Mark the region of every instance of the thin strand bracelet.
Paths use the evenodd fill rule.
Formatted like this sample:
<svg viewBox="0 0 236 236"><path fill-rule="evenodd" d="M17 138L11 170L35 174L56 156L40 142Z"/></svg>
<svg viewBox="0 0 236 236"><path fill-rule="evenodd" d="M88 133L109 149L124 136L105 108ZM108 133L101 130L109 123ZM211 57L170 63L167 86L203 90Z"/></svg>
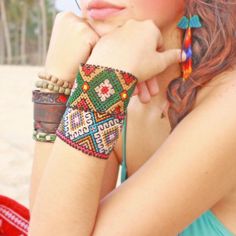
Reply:
<svg viewBox="0 0 236 236"><path fill-rule="evenodd" d="M61 93L66 95L70 95L71 91L71 89L69 88L65 88L60 86L56 84L51 83L47 81L43 81L39 80L35 82L35 86L38 88L47 89L51 91Z"/></svg>
<svg viewBox="0 0 236 236"><path fill-rule="evenodd" d="M69 96L63 94L57 93L43 92L39 90L33 90L32 93L32 102L41 104L56 105L66 105L67 101Z"/></svg>
<svg viewBox="0 0 236 236"><path fill-rule="evenodd" d="M73 83L71 83L68 81L62 80L57 77L46 72L39 72L38 75L39 78L43 80L51 81L53 83L59 86L64 88L68 88L72 89L73 85Z"/></svg>
<svg viewBox="0 0 236 236"><path fill-rule="evenodd" d="M56 135L55 134L51 134L35 131L33 133L33 138L35 141L46 142L55 142L56 138Z"/></svg>

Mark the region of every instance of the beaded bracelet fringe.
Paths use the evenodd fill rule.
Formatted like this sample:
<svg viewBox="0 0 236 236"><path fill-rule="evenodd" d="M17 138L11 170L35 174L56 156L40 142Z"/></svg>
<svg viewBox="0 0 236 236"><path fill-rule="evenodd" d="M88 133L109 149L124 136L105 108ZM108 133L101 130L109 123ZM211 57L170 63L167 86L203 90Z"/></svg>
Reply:
<svg viewBox="0 0 236 236"><path fill-rule="evenodd" d="M61 93L66 95L70 95L71 91L71 89L69 88L65 88L56 84L52 83L51 83L47 81L45 81L39 80L35 82L35 84L36 88L40 88L47 89L51 91Z"/></svg>
<svg viewBox="0 0 236 236"><path fill-rule="evenodd" d="M48 72L39 72L38 75L39 78L43 80L46 80L58 85L59 86L64 88L68 88L72 89L73 85L74 84L64 80L62 80L55 76L47 73Z"/></svg>

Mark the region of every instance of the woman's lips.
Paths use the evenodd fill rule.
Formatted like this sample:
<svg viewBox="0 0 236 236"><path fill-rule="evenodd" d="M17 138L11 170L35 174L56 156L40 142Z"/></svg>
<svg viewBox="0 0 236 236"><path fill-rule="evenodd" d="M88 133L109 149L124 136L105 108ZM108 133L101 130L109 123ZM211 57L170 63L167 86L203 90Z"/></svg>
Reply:
<svg viewBox="0 0 236 236"><path fill-rule="evenodd" d="M112 16L119 14L121 11L125 9L125 7L119 6L109 2L106 2L106 0L93 0L88 4L87 8L89 17L94 19L97 20L104 20L109 17Z"/></svg>
<svg viewBox="0 0 236 236"><path fill-rule="evenodd" d="M108 7L106 8L92 8L88 10L88 13L90 17L96 20L103 20L107 18L108 17L116 15L121 12L121 11L125 9L123 8Z"/></svg>

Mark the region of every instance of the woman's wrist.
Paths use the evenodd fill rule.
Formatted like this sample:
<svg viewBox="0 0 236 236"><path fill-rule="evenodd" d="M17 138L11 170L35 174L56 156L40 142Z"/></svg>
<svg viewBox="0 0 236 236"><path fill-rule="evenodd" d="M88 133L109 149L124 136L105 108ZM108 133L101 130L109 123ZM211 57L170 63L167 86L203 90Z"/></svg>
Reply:
<svg viewBox="0 0 236 236"><path fill-rule="evenodd" d="M69 69L64 66L49 66L45 65L43 69L47 74L50 74L62 80L67 81L73 83L77 74L76 73L72 73Z"/></svg>
<svg viewBox="0 0 236 236"><path fill-rule="evenodd" d="M130 63L131 64L125 63L125 65L122 61L122 58L115 61L113 61L109 59L104 58L102 55L97 57L97 56L92 54L88 60L87 60L86 64L97 65L105 67L114 68L112 69L120 70L124 72L129 73L136 77L137 77L136 73L135 72L135 66Z"/></svg>

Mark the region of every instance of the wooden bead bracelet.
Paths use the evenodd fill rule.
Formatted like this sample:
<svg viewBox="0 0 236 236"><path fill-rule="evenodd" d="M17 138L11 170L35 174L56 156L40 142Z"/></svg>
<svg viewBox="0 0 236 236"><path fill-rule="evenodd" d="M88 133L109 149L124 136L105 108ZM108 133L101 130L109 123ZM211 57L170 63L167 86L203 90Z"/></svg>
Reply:
<svg viewBox="0 0 236 236"><path fill-rule="evenodd" d="M67 88L72 89L73 85L73 83L63 80L62 80L55 76L47 73L45 72L40 72L39 71L38 76L40 79L52 82L52 83L58 85L56 86L62 87L66 89Z"/></svg>
<svg viewBox="0 0 236 236"><path fill-rule="evenodd" d="M39 80L35 82L35 86L38 88L47 89L51 91L61 93L66 95L70 95L71 91L71 88L68 88L62 87L56 84L50 83L49 81L45 81Z"/></svg>

